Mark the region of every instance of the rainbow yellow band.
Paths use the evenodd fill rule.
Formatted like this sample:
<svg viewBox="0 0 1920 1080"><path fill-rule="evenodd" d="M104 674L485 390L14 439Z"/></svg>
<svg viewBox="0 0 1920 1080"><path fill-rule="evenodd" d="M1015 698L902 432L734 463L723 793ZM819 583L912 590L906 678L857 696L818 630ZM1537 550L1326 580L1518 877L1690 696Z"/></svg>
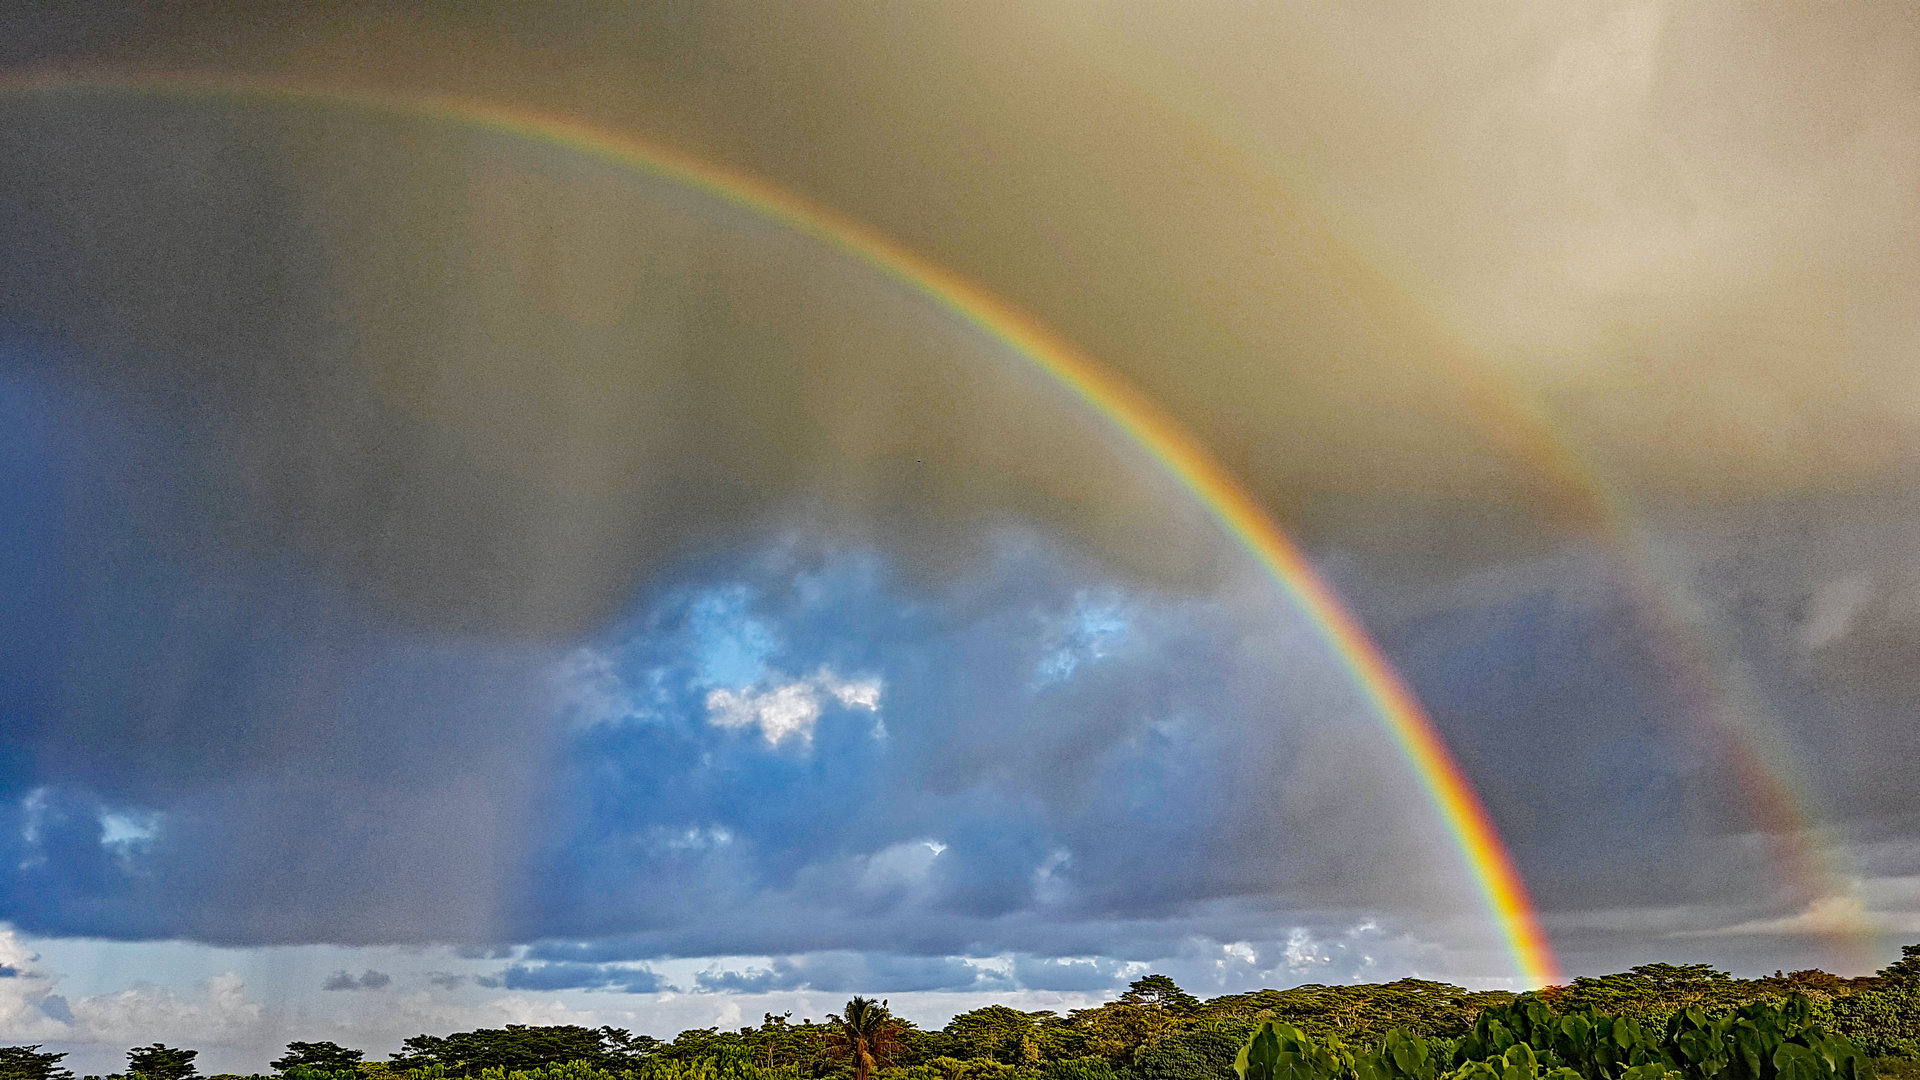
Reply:
<svg viewBox="0 0 1920 1080"><path fill-rule="evenodd" d="M761 179L665 146L566 119L488 103L440 97L407 97L251 83L158 79L120 82L29 81L0 83L0 90L127 90L150 93L231 94L293 102L341 104L461 123L555 146L688 186L807 236L934 301L1025 357L1112 422L1171 473L1275 580L1320 630L1402 750L1445 824L1508 946L1519 980L1531 987L1561 982L1558 964L1524 883L1489 814L1419 704L1381 652L1295 545L1224 467L1181 424L1123 378L997 295L860 222Z"/></svg>

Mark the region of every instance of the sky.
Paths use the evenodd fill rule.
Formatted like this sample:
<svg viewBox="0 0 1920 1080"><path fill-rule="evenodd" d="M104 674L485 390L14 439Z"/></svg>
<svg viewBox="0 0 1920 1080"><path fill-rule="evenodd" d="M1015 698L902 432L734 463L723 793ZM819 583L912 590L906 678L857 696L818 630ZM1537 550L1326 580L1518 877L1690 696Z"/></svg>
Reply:
<svg viewBox="0 0 1920 1080"><path fill-rule="evenodd" d="M201 1047L206 1068L256 1071L291 1038L330 1038L382 1056L409 1035L508 1022L607 1023L659 1034L882 994L923 1024L993 1000L1060 1010L1101 1001L1153 970L1198 993L1416 975L1477 987L1519 985L1473 880L1409 766L1320 632L1151 455L993 336L782 224L662 178L507 133L321 98L0 90L0 857L0 1037L52 1044L95 1073L151 1040ZM1660 4L1342 6L1055 3L951 9L814 5L295 5L271 21L216 6L24 5L0 29L0 66L71 83L162 72L368 93L441 93L546 112L664 143L788 187L984 284L1113 366L1195 434L1304 548L1418 697L1499 827L1569 975L1658 961L1868 973L1920 932L1920 841L1913 793L1916 566L1912 159L1920 140L1906 12Z"/></svg>

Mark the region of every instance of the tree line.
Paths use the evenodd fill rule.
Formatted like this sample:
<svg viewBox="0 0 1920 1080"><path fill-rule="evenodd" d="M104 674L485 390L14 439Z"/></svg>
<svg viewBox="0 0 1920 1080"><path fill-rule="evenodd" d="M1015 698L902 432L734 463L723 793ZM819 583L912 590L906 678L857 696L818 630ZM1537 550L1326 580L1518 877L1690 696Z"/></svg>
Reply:
<svg viewBox="0 0 1920 1080"><path fill-rule="evenodd" d="M1718 1039L1751 1046L1733 1055L1818 1053L1855 1054L1866 1071L1901 1080L1920 1080L1920 945L1911 945L1898 961L1871 977L1847 978L1814 969L1741 980L1707 965L1649 964L1520 996L1410 978L1382 984L1312 985L1199 999L1162 974L1136 979L1116 1001L1063 1014L992 1005L959 1014L938 1030L922 1029L875 1000L859 997L818 1021L768 1013L757 1026L687 1029L669 1041L610 1027L520 1025L410 1038L384 1062L330 1042L294 1042L270 1066L279 1080L1241 1080L1256 1045L1288 1064L1276 1080L1441 1080L1467 1068L1456 1080L1535 1080L1563 1070L1554 1080L1709 1080L1782 1080L1766 1063L1723 1077L1685 1055ZM1550 1021L1590 1033L1603 1022L1611 1038L1640 1046L1640 1058L1579 1072L1563 1035L1538 1035ZM99 1080L199 1080L194 1051L156 1044L129 1050L127 1072ZM36 1045L0 1048L0 1080L74 1080L58 1055ZM1398 1067L1400 1057L1429 1063L1411 1071ZM1833 1080L1832 1070L1818 1078L1787 1074L1784 1080ZM1484 1050L1503 1061L1498 1068L1475 1056ZM244 1080L230 1073L203 1080Z"/></svg>

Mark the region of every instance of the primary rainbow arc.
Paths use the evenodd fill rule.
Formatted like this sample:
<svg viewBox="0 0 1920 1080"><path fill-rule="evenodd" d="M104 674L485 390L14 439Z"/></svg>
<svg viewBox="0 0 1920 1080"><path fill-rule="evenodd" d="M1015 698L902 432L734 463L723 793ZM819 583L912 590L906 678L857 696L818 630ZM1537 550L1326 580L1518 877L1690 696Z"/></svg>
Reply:
<svg viewBox="0 0 1920 1080"><path fill-rule="evenodd" d="M1055 379L1126 434L1194 496L1314 623L1402 751L1446 827L1504 940L1520 980L1533 987L1561 982L1558 964L1525 885L1490 815L1421 706L1370 637L1296 546L1243 487L1183 425L1123 378L1006 300L899 243L874 228L757 177L648 141L560 117L464 99L383 95L238 82L171 78L130 81L23 81L0 85L0 91L123 91L184 95L226 95L343 105L456 122L570 150L697 190L813 239L922 295L999 341Z"/></svg>

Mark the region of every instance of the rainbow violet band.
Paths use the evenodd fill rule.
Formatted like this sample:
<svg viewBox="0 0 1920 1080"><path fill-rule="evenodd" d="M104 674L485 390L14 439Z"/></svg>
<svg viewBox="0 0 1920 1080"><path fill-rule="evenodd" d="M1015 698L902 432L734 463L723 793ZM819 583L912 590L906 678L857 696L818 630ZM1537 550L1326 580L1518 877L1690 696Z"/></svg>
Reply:
<svg viewBox="0 0 1920 1080"><path fill-rule="evenodd" d="M1561 982L1560 969L1520 874L1486 809L1416 699L1366 632L1262 507L1183 425L1127 381L1007 301L862 223L755 176L693 156L674 148L560 117L480 101L189 78L83 79L64 78L0 81L0 93L128 93L191 97L229 97L344 106L461 124L558 147L693 189L810 238L929 299L1014 351L1072 392L1126 435L1185 487L1312 621L1398 744L1457 847L1512 957L1517 977L1531 987Z"/></svg>

